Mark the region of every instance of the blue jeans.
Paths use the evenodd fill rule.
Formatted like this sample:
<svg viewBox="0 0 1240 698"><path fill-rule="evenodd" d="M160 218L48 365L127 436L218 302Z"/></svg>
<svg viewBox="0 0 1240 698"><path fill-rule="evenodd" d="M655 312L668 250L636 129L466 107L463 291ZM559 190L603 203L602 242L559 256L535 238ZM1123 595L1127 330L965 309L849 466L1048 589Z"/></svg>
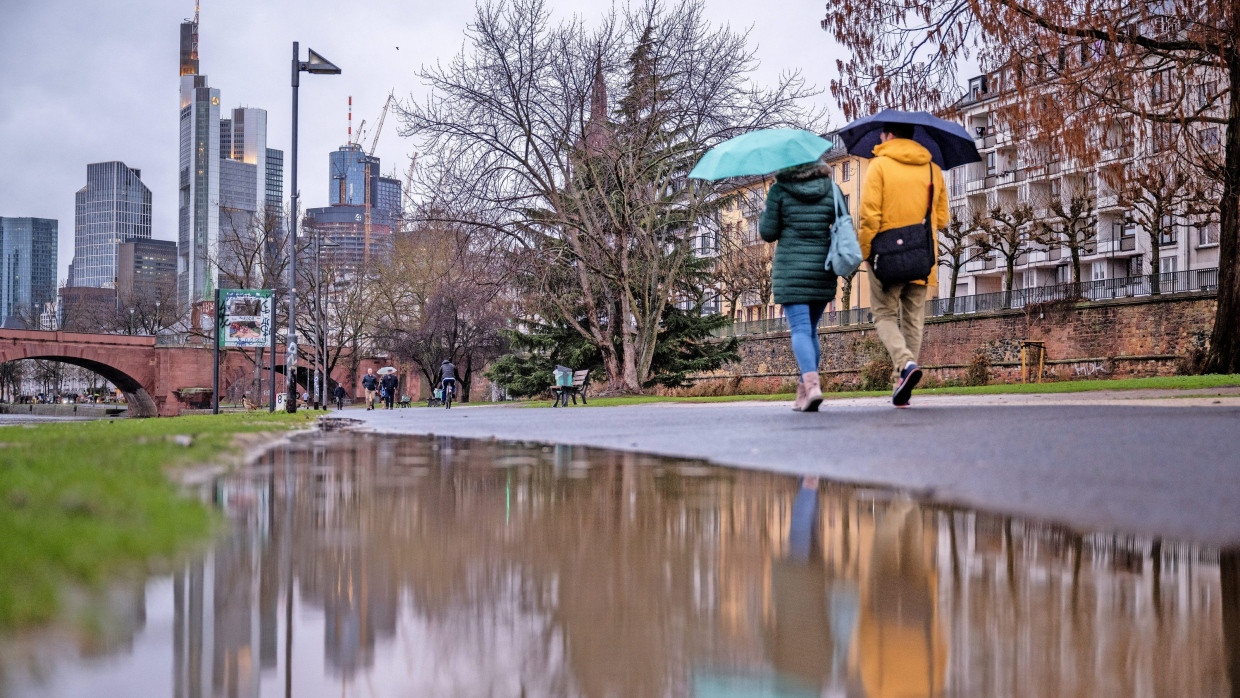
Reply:
<svg viewBox="0 0 1240 698"><path fill-rule="evenodd" d="M817 371L821 352L817 326L828 303L822 301L803 304L787 304L783 306L790 331L793 351L801 374Z"/></svg>

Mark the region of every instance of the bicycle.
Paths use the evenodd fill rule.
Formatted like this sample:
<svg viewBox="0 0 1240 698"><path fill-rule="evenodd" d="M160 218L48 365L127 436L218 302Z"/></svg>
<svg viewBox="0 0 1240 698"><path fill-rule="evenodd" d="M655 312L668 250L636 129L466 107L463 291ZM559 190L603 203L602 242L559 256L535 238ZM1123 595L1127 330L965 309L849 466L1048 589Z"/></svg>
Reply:
<svg viewBox="0 0 1240 698"><path fill-rule="evenodd" d="M442 396L442 401L445 409L450 409L453 400L455 396L455 381L448 381L443 381Z"/></svg>

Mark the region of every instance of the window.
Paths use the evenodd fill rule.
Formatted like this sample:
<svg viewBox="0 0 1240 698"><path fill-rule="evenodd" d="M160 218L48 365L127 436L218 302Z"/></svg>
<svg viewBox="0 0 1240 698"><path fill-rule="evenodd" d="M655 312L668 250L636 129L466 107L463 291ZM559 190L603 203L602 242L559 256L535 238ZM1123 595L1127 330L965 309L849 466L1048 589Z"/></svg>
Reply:
<svg viewBox="0 0 1240 698"><path fill-rule="evenodd" d="M1143 269L1144 267L1142 255L1136 255L1128 260L1127 276L1139 276L1143 274Z"/></svg>
<svg viewBox="0 0 1240 698"><path fill-rule="evenodd" d="M1196 106L1199 108L1204 108L1214 103L1214 99L1217 92L1217 81L1208 81L1193 87L1192 91L1195 95Z"/></svg>
<svg viewBox="0 0 1240 698"><path fill-rule="evenodd" d="M987 154L986 164L988 176L996 174L996 166L997 160L996 153L992 152Z"/></svg>
<svg viewBox="0 0 1240 698"><path fill-rule="evenodd" d="M1168 68L1155 72L1154 74L1151 86L1151 102L1154 104L1160 104L1171 99L1173 68Z"/></svg>
<svg viewBox="0 0 1240 698"><path fill-rule="evenodd" d="M1057 283L1070 283L1072 280L1072 268L1068 265L1063 265L1056 267L1056 279Z"/></svg>
<svg viewBox="0 0 1240 698"><path fill-rule="evenodd" d="M1107 278L1106 271L1106 261L1099 261L1093 263L1091 266L1091 278L1095 281L1105 280Z"/></svg>
<svg viewBox="0 0 1240 698"><path fill-rule="evenodd" d="M1219 244L1220 238L1220 225L1218 221L1211 221L1204 226L1198 228L1199 246L1207 246Z"/></svg>
<svg viewBox="0 0 1240 698"><path fill-rule="evenodd" d="M1213 126L1204 128L1199 131L1199 142L1202 148L1210 151L1219 149L1220 143L1219 130L1217 126Z"/></svg>
<svg viewBox="0 0 1240 698"><path fill-rule="evenodd" d="M1151 152L1156 153L1165 151L1172 147L1172 125L1168 123L1154 123L1152 127L1150 148Z"/></svg>
<svg viewBox="0 0 1240 698"><path fill-rule="evenodd" d="M841 164L842 172L842 181L846 182L851 180L852 173L851 162L846 161Z"/></svg>
<svg viewBox="0 0 1240 698"><path fill-rule="evenodd" d="M846 194L842 196L845 210L851 212L850 203L850 195Z"/></svg>
<svg viewBox="0 0 1240 698"><path fill-rule="evenodd" d="M1159 240L1159 245L1164 246L1169 245L1173 245L1177 243L1176 228L1175 221L1171 215L1164 215L1160 223Z"/></svg>
<svg viewBox="0 0 1240 698"><path fill-rule="evenodd" d="M1159 262L1159 268L1160 274L1166 274L1168 275L1176 273L1178 258L1174 256L1170 256L1166 257L1160 257Z"/></svg>

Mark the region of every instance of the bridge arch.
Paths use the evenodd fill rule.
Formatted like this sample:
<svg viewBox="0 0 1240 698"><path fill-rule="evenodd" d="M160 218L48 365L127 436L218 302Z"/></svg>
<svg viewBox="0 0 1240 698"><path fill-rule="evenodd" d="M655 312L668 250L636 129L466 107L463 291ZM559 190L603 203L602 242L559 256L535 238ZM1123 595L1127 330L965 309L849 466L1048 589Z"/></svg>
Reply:
<svg viewBox="0 0 1240 698"><path fill-rule="evenodd" d="M154 400L142 383L125 371L98 360L80 356L75 356L35 350L31 351L4 352L3 363L25 359L55 361L84 368L99 375L117 387L125 396L128 408L128 417L158 417L158 408Z"/></svg>

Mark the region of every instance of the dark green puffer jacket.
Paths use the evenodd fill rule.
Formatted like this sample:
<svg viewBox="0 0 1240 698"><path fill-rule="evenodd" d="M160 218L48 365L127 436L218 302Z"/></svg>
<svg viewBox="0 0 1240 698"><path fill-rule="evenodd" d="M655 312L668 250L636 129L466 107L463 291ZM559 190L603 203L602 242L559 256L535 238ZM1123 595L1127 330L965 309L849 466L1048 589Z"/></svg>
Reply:
<svg viewBox="0 0 1240 698"><path fill-rule="evenodd" d="M833 184L827 175L807 179L791 180L778 177L768 192L765 210L761 216L759 233L766 242L778 242L774 257L772 271L774 301L779 304L795 304L833 300L836 293L837 276L825 270L824 265L829 246L830 228L834 221Z"/></svg>

